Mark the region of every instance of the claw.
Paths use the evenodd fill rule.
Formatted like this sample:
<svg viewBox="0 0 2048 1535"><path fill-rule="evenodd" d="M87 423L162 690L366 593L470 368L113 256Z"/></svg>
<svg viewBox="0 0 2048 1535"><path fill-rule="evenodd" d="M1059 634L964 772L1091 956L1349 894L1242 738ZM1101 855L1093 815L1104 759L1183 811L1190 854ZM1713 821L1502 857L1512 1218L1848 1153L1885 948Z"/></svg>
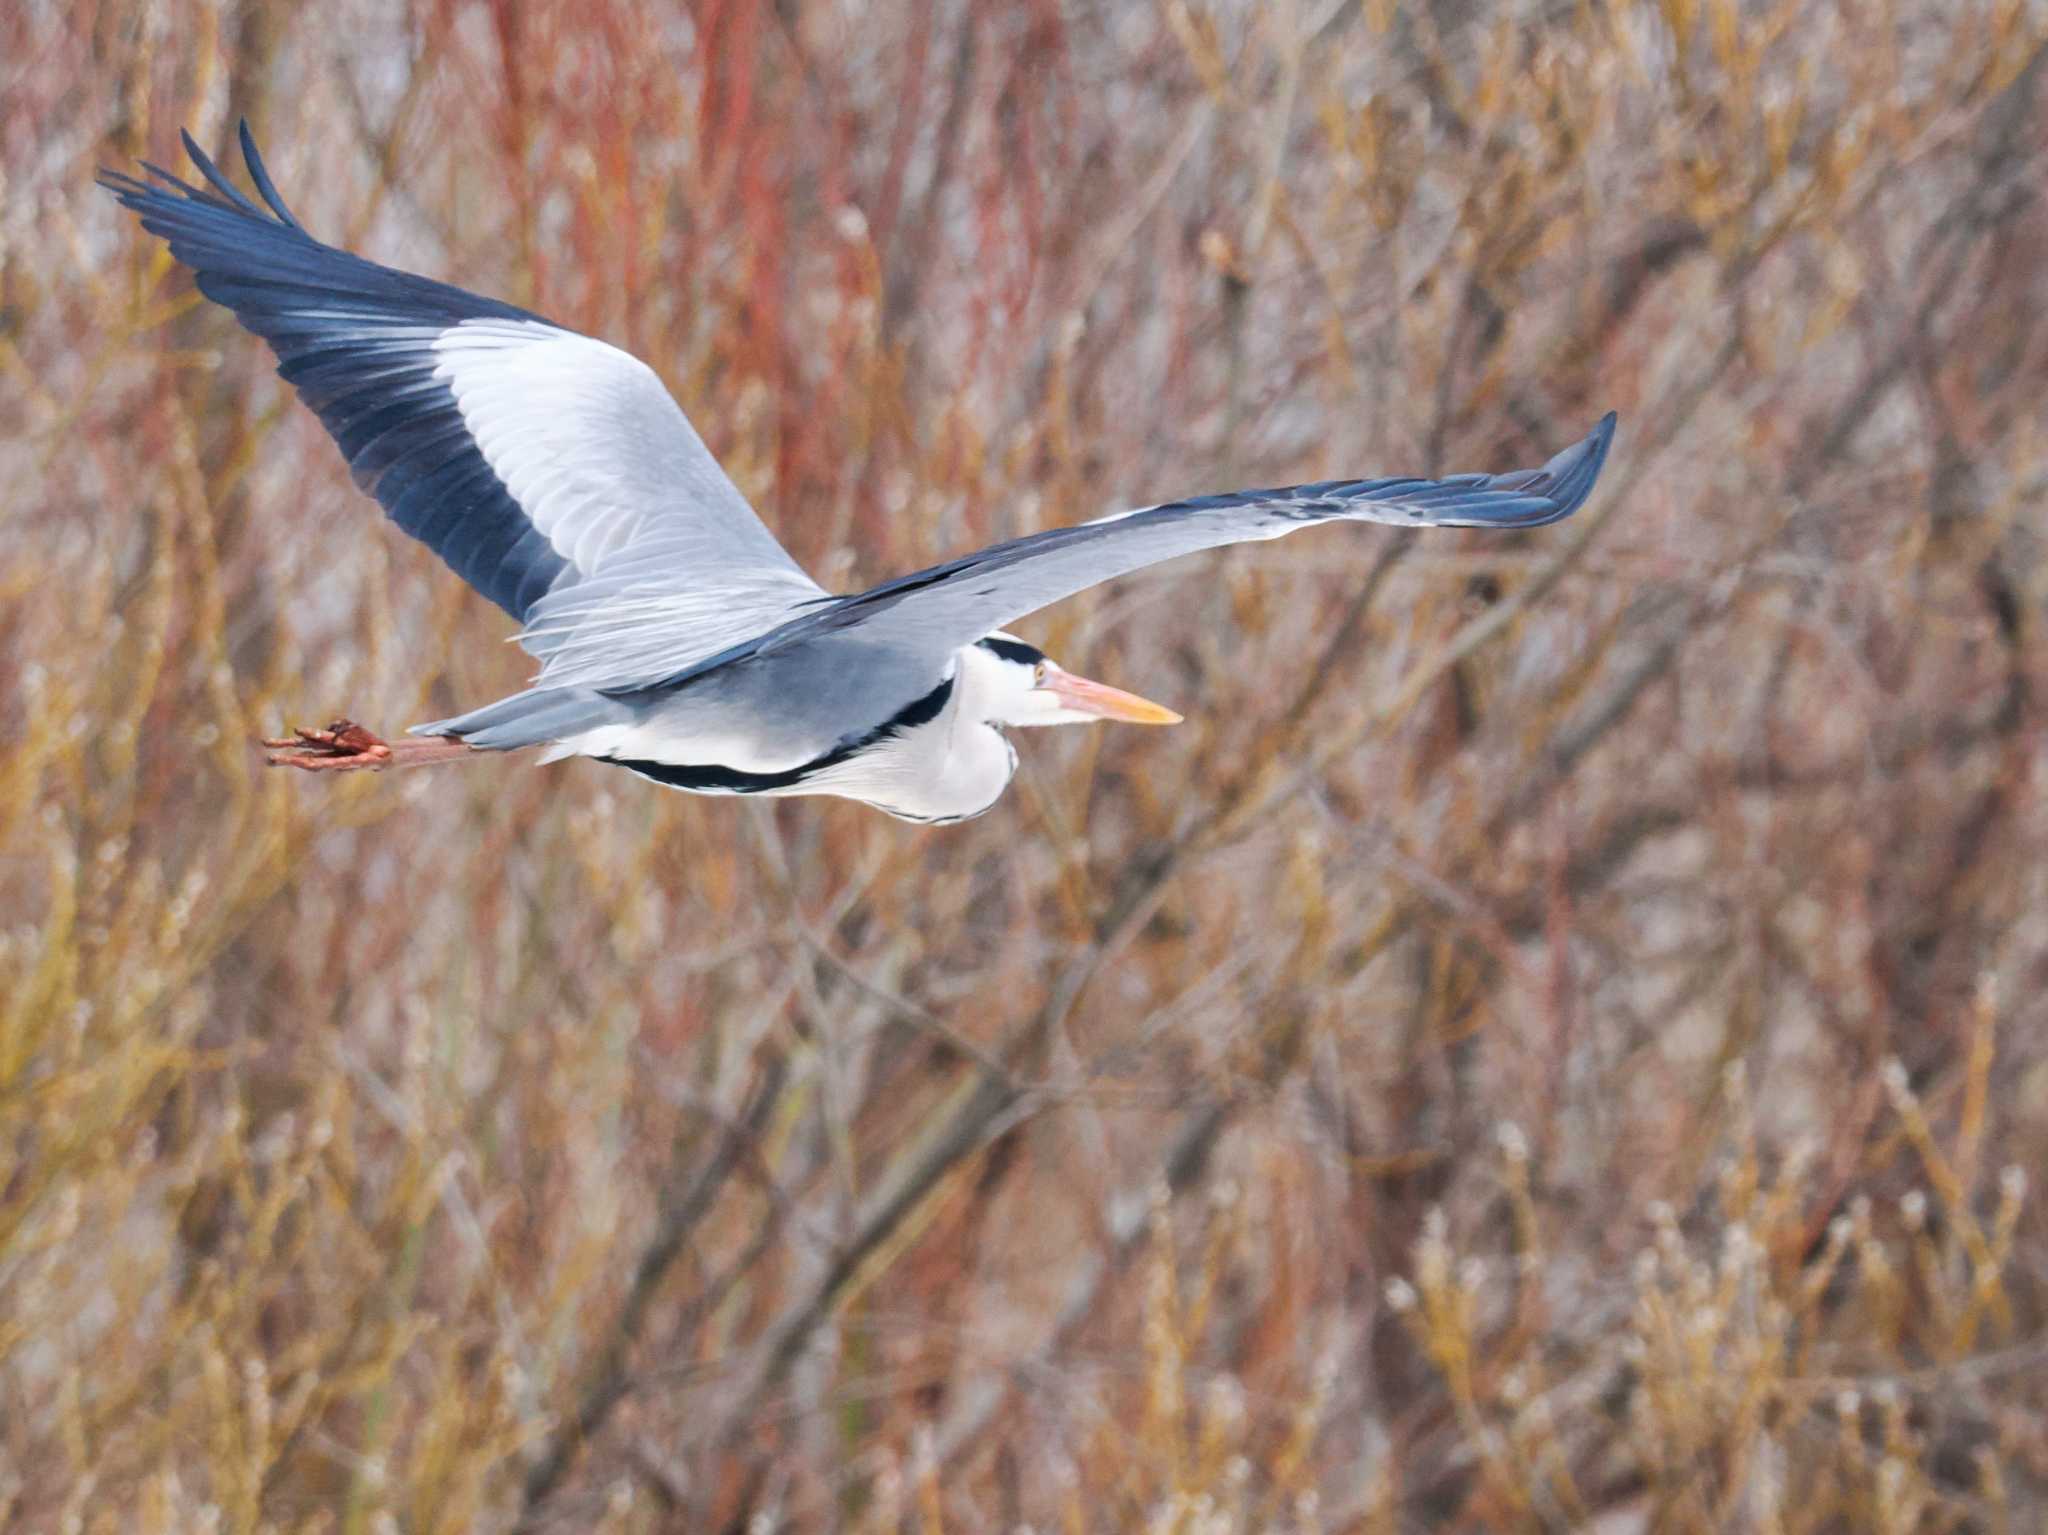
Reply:
<svg viewBox="0 0 2048 1535"><path fill-rule="evenodd" d="M360 725L342 718L323 730L295 727L293 738L266 738L262 744L270 750L265 760L271 766L289 766L308 771L341 771L357 769L380 769L393 765L393 748Z"/></svg>
<svg viewBox="0 0 2048 1535"><path fill-rule="evenodd" d="M294 726L293 736L262 739L267 764L313 771L381 770L393 766L428 765L473 757L475 749L459 738L450 736L388 744L354 721L340 719L323 730Z"/></svg>

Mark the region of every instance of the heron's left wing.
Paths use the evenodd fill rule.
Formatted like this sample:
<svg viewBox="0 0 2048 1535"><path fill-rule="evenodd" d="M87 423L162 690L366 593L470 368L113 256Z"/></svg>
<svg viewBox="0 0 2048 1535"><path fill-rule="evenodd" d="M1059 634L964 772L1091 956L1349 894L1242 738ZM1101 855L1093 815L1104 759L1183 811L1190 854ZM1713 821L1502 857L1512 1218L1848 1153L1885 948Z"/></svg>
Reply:
<svg viewBox="0 0 2048 1535"><path fill-rule="evenodd" d="M1589 435L1536 469L1498 475L1464 474L1442 479L1392 478L1325 482L1278 489L1241 491L1160 505L1008 541L825 605L789 621L751 648L765 654L839 634L857 633L863 641L939 657L950 653L1040 608L1117 576L1194 552L1233 543L1274 538L1327 521L1372 521L1406 527L1531 528L1565 519L1585 501L1603 467L1617 418L1609 412Z"/></svg>
<svg viewBox="0 0 2048 1535"><path fill-rule="evenodd" d="M239 142L260 207L186 135L183 143L207 184L194 187L152 165L147 181L108 171L98 179L194 272L199 289L271 345L283 376L323 421L361 484L404 531L428 545L467 582L526 625L520 640L542 660L542 687L629 685L676 669L768 629L823 593L784 551L707 449L657 375L632 355L495 299L373 263L313 238L284 205L244 123Z"/></svg>

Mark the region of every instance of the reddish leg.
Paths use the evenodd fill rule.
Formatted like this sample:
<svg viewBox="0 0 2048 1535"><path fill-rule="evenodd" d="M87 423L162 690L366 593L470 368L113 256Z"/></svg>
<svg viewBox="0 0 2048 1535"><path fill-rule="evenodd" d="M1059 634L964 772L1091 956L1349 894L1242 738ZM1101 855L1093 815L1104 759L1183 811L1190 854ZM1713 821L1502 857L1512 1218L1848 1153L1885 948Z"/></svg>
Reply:
<svg viewBox="0 0 2048 1535"><path fill-rule="evenodd" d="M293 737L264 739L268 765L294 767L309 771L381 770L385 768L424 765L458 760L474 755L474 749L460 738L449 736L387 743L360 725L343 718L322 731L295 726Z"/></svg>

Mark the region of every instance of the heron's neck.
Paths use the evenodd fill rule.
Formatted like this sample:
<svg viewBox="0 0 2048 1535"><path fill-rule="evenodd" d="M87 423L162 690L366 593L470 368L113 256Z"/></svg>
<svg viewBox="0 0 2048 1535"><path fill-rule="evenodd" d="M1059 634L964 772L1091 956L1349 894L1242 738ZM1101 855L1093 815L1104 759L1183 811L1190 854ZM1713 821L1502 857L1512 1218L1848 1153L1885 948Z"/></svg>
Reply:
<svg viewBox="0 0 2048 1535"><path fill-rule="evenodd" d="M864 767L875 777L869 792L862 797L895 815L920 822L957 821L984 813L1001 797L1017 768L1016 752L1001 732L988 722L992 701L976 668L970 663L960 666L949 705L934 718L902 732L873 754L863 754Z"/></svg>

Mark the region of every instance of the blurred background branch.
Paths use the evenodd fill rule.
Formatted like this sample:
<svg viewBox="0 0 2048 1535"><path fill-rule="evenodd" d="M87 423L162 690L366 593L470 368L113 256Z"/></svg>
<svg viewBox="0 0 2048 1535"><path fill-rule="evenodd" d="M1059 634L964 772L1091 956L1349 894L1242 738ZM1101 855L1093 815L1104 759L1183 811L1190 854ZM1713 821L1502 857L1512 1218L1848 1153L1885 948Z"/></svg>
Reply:
<svg viewBox="0 0 2048 1535"><path fill-rule="evenodd" d="M2042 754L2048 123L2039 7L1823 0L1467 0L526 4L514 0L116 0L0 11L0 944L0 1526L33 1530L1559 1530L1982 1531L2038 1527L2048 1506L2048 1241L2025 1171L2048 1161ZM830 800L754 805L671 796L588 763L320 784L262 774L249 739L347 708L390 728L508 692L525 674L498 615L382 522L266 359L90 186L91 170L223 143L245 115L307 227L377 258L522 302L644 355L796 555L846 588L1006 535L1227 485L1538 462L1613 406L1623 423L1605 485L1574 523L1510 540L1337 529L1136 578L1032 618L1031 639L1188 713L1174 732L1034 733L1019 792L976 823L922 833Z"/></svg>

